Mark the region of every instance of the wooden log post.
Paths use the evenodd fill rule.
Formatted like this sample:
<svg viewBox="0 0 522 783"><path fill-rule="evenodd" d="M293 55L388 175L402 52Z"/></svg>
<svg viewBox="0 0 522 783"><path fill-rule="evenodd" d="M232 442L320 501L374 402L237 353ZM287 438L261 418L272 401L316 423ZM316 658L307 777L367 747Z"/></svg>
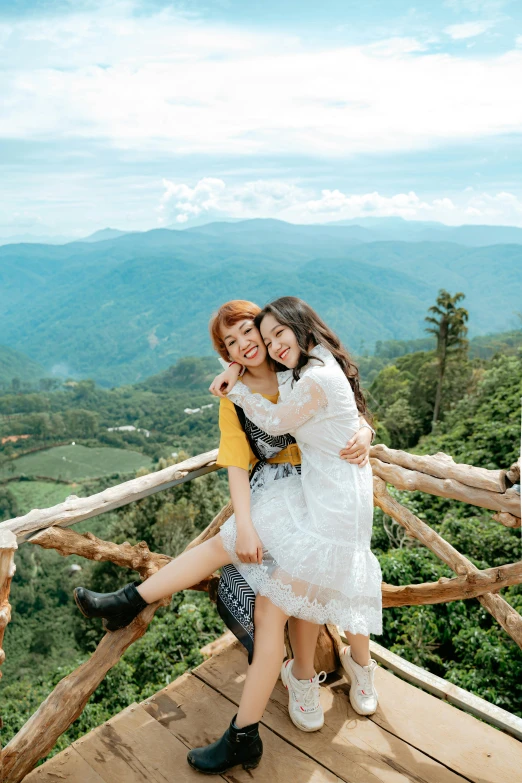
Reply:
<svg viewBox="0 0 522 783"><path fill-rule="evenodd" d="M9 602L9 597L11 584L16 568L14 561L14 553L17 549L16 536L9 531L5 531L0 530L0 666L5 661L5 654L2 648L5 630L11 618L11 606ZM3 675L0 669L0 677Z"/></svg>
<svg viewBox="0 0 522 783"><path fill-rule="evenodd" d="M0 667L5 660L5 653L3 649L3 641L6 627L11 618L11 606L9 602L10 587L16 568L14 561L14 553L17 548L16 536L9 531L0 531ZM3 758L0 754L0 780L3 780ZM0 715L0 730L2 727L2 719ZM0 678L2 677L2 673L0 669Z"/></svg>

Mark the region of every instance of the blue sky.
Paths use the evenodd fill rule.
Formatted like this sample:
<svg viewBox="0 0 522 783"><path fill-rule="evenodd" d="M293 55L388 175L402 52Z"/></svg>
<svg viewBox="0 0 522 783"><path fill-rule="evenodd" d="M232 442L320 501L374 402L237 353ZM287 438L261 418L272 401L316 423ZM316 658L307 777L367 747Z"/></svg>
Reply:
<svg viewBox="0 0 522 783"><path fill-rule="evenodd" d="M185 227L203 219L229 217L277 217L297 222L325 222L369 215L391 215L456 224L477 223L522 225L522 2L453 0L410 3L399 0L347 1L270 0L144 1L0 0L0 89L4 104L0 118L0 237L30 234L80 236L105 226L144 230L160 226Z"/></svg>

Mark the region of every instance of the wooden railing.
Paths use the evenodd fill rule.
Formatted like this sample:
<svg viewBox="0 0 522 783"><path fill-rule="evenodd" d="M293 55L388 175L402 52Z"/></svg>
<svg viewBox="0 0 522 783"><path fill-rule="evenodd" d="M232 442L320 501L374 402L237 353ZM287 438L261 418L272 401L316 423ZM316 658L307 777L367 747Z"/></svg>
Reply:
<svg viewBox="0 0 522 783"><path fill-rule="evenodd" d="M400 586L382 584L383 607L431 604L476 597L522 649L522 618L497 592L503 587L522 583L522 562L481 570L476 567L428 525L389 494L386 483L402 490L418 490L442 497L451 498L494 511L492 520L508 527L520 527L520 463L507 470L489 470L456 463L448 455L418 456L377 445L371 449L371 462L374 478L374 504L401 526L408 536L416 539L429 549L457 575L453 578L441 578L437 582ZM96 561L104 560L137 571L144 580L172 559L166 555L151 552L144 540L133 546L126 542L120 545L97 538L91 533L79 534L69 528L77 523L216 470L217 449L164 469L123 483L86 498L70 497L63 503L48 509L36 509L25 515L0 524L0 665L5 657L2 646L5 628L10 619L9 591L14 571L14 553L20 543L26 542L59 552L63 556L74 554ZM93 692L129 646L144 634L159 606L168 605L171 596L147 607L127 628L105 634L90 659L60 681L38 709L0 753L0 783L19 783L54 746L58 739L81 713ZM319 668L332 671L338 666L338 650L342 642L335 626L324 626L319 637L315 663ZM187 549L213 536L233 511L229 502ZM490 704L495 725L521 732L520 719ZM212 599L216 598L218 575L212 574L193 588L207 591ZM477 697L470 697L471 710L477 714ZM488 719L488 709L480 714Z"/></svg>

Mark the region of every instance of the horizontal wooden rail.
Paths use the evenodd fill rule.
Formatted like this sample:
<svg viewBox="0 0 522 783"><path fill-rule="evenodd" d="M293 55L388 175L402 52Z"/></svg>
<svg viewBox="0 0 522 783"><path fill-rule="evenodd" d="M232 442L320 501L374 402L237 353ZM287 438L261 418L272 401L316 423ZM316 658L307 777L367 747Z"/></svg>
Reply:
<svg viewBox="0 0 522 783"><path fill-rule="evenodd" d="M441 478L415 470L411 470L396 464L386 463L372 456L370 460L374 475L402 490L411 491L420 491L441 497L458 500L476 506L502 512L507 512L516 517L520 517L521 500L518 492L512 487L502 493L485 489L470 486L452 478Z"/></svg>
<svg viewBox="0 0 522 783"><path fill-rule="evenodd" d="M522 561L479 571L466 573L453 578L442 578L434 582L396 586L382 582L382 599L384 608L411 605L426 605L474 598L510 585L522 583ZM99 539L91 533L80 534L72 530L54 526L37 532L29 539L30 543L39 545L43 548L56 550L61 556L78 555L96 561L109 561L119 566L136 570L144 580L173 559L163 554L151 552L144 540L133 546L127 543L117 544ZM218 533L220 526L228 516L231 509L228 503L196 541L200 543ZM203 590L215 597L218 580L217 575L211 575L191 589ZM193 542L186 549L192 548Z"/></svg>
<svg viewBox="0 0 522 783"><path fill-rule="evenodd" d="M28 540L33 533L53 525L68 527L86 519L91 518L123 506L210 472L217 470L216 461L218 450L215 449L159 471L153 472L114 486L94 495L83 498L72 496L62 503L47 509L35 509L23 516L12 519L0 524L0 530L5 529L12 531L16 536L19 543Z"/></svg>
<svg viewBox="0 0 522 783"><path fill-rule="evenodd" d="M393 464L412 470L417 471L436 477L444 479L454 479L465 485L503 494L506 490L506 470L490 470L463 463L456 463L452 457L442 452L432 455L418 455L403 451L390 448L383 444L377 444L371 448L371 456L378 459L382 462Z"/></svg>

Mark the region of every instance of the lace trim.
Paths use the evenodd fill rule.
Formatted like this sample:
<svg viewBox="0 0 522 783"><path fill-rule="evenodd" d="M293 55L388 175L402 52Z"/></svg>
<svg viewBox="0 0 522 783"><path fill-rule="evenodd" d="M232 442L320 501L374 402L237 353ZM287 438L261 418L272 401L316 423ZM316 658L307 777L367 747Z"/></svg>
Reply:
<svg viewBox="0 0 522 783"><path fill-rule="evenodd" d="M236 567L255 592L268 598L275 605L282 609L287 615L301 618L317 624L332 624L340 626L349 633L366 635L382 633L382 606L381 597L357 596L352 599L343 595L341 600L334 598L322 603L316 599L311 601L307 596L295 594L291 584L285 584L271 573L265 564L257 565L240 563L235 552L235 528L221 529L220 533L224 547L230 554Z"/></svg>

